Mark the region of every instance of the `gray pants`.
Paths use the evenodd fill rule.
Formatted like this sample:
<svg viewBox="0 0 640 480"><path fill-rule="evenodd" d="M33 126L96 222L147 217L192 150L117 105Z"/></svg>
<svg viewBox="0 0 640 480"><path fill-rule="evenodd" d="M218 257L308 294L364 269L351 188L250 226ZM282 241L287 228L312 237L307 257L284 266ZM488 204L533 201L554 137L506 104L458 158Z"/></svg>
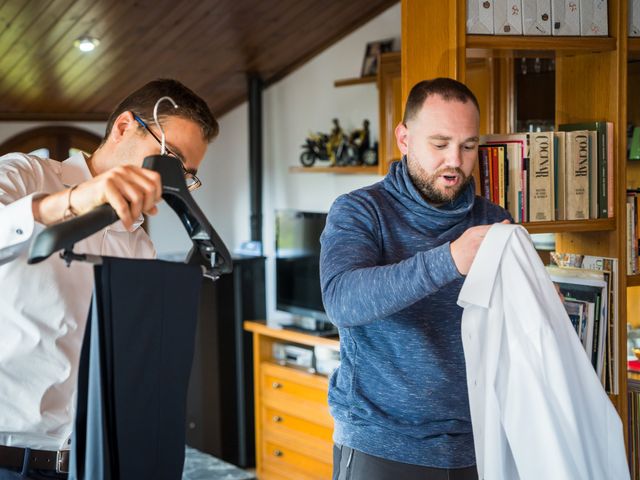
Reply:
<svg viewBox="0 0 640 480"><path fill-rule="evenodd" d="M344 446L334 445L333 452L333 480L458 480L478 480L476 466L458 469L447 469L433 468L396 462L367 454Z"/></svg>

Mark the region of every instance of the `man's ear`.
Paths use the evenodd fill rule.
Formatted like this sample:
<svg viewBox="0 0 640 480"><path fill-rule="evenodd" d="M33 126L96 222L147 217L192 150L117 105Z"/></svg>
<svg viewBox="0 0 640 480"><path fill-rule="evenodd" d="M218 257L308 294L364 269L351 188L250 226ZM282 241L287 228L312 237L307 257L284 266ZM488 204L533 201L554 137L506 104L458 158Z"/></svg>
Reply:
<svg viewBox="0 0 640 480"><path fill-rule="evenodd" d="M137 128L138 124L133 115L132 111L125 111L118 115L115 120L112 127L109 137L112 141L116 142L120 142L124 137L126 131L128 130Z"/></svg>
<svg viewBox="0 0 640 480"><path fill-rule="evenodd" d="M409 134L407 126L401 121L395 128L395 134L397 145L402 155L407 155L408 149L408 134Z"/></svg>

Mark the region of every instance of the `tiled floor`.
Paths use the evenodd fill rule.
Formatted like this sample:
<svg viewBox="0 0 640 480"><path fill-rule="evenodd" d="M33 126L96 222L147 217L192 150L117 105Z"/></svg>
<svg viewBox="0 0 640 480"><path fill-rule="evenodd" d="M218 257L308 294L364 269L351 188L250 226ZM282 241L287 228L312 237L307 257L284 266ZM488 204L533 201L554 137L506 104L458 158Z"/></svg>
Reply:
<svg viewBox="0 0 640 480"><path fill-rule="evenodd" d="M185 463L183 473L183 480L255 480L255 472L246 471L226 462L187 446L186 448Z"/></svg>

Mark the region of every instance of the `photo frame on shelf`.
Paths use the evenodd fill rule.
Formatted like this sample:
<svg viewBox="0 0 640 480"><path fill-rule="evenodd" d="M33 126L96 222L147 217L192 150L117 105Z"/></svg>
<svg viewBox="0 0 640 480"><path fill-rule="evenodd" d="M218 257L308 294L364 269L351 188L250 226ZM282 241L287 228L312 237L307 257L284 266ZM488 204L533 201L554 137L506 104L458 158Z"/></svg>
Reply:
<svg viewBox="0 0 640 480"><path fill-rule="evenodd" d="M392 51L394 40L393 38L367 43L361 71L361 77L365 77L372 76L377 74L379 54Z"/></svg>

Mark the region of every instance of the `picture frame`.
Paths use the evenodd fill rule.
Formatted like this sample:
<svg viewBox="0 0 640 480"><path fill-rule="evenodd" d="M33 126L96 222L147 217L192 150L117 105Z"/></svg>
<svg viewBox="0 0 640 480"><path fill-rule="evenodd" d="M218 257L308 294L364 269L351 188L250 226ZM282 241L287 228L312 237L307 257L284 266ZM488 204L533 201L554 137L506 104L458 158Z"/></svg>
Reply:
<svg viewBox="0 0 640 480"><path fill-rule="evenodd" d="M378 67L378 59L380 54L383 53L392 51L394 39L392 38L367 43L363 60L361 71L361 77L366 77L376 75Z"/></svg>

